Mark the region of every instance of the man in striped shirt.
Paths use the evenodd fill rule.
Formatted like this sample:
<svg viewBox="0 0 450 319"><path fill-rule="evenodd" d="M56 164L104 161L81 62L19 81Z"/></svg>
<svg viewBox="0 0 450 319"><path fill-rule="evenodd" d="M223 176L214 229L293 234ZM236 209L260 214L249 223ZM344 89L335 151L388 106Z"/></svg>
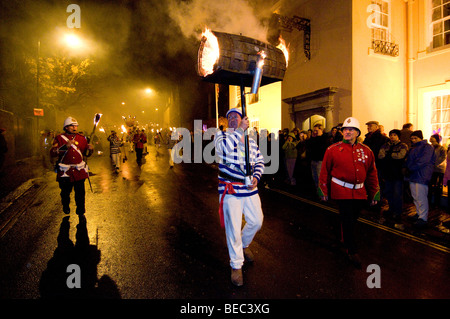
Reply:
<svg viewBox="0 0 450 319"><path fill-rule="evenodd" d="M242 112L236 108L227 111L228 128L226 132L218 131L215 138L216 153L220 160L219 165L219 193L221 226L225 228L227 243L230 258L231 274L231 280L233 284L239 286L243 286L242 266L245 260L253 262L253 254L248 248L256 233L260 230L263 220L263 215L260 198L258 192L257 185L264 171L264 160L254 139L249 139L249 155L251 171L248 175L245 170L245 132L249 126L249 121L247 117L242 120ZM242 230L242 214L244 214L246 223ZM247 175L251 177L246 186L245 179Z"/></svg>
<svg viewBox="0 0 450 319"><path fill-rule="evenodd" d="M120 160L121 152L120 148L123 144L123 140L118 137L116 132L113 129L110 136L106 139L110 142L110 155L113 167L114 172L118 173L120 168Z"/></svg>

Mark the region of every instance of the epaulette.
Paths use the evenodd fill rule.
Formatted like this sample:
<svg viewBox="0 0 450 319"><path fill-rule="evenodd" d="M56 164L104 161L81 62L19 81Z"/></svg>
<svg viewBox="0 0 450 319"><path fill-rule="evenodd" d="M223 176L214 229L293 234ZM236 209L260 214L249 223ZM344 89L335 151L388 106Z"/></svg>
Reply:
<svg viewBox="0 0 450 319"><path fill-rule="evenodd" d="M339 146L344 142L341 141L336 143L335 143L329 146L327 149L331 149L335 147Z"/></svg>

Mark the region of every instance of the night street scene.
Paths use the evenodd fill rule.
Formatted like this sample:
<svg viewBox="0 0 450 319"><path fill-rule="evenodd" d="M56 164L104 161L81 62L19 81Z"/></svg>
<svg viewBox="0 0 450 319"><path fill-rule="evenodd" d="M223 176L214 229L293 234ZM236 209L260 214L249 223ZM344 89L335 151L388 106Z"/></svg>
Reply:
<svg viewBox="0 0 450 319"><path fill-rule="evenodd" d="M20 309L23 302L45 309L62 300L95 306L101 299L110 308L150 309L168 318L238 317L271 318L298 317L306 309L321 312L348 309L350 300L383 312L386 304L404 310L419 301L450 299L450 199L447 185L450 171L450 0L166 0L1 1L0 155L0 304ZM414 300L410 305L399 300Z"/></svg>

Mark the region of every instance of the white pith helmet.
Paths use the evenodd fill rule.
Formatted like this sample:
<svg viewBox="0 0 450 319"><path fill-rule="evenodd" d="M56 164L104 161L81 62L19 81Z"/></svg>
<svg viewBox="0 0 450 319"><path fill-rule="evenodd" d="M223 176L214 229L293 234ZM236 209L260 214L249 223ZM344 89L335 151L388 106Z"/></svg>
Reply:
<svg viewBox="0 0 450 319"><path fill-rule="evenodd" d="M359 122L356 118L352 117L347 117L343 123L342 128L343 130L345 127L354 128L359 132L358 136L362 135L361 134L360 126Z"/></svg>
<svg viewBox="0 0 450 319"><path fill-rule="evenodd" d="M69 117L65 119L64 124L63 130L66 126L72 125L76 125L77 126L79 125L76 119L72 117L69 116Z"/></svg>

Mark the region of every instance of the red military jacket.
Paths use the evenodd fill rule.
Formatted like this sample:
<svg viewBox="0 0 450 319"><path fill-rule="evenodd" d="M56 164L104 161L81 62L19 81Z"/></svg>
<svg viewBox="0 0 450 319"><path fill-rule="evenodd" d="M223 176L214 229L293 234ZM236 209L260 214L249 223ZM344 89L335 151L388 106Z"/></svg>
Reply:
<svg viewBox="0 0 450 319"><path fill-rule="evenodd" d="M66 177L70 178L71 181L77 181L88 178L88 167L84 161L83 156L87 155L88 145L87 139L84 136L77 133L73 134L64 133L55 137L52 147L49 154L54 157L58 157L57 172L57 180ZM75 142L71 147L67 149L66 145L69 139Z"/></svg>
<svg viewBox="0 0 450 319"><path fill-rule="evenodd" d="M370 148L364 144L356 143L352 145L344 140L344 141L336 143L328 147L325 153L322 164L321 171L319 178L319 185L318 190L319 196L327 196L332 199L367 199L371 201L375 200L380 201L380 192L374 155ZM349 188L339 185L332 181L332 176L343 182L354 184L364 184L363 188L355 189Z"/></svg>
<svg viewBox="0 0 450 319"><path fill-rule="evenodd" d="M144 148L144 143L148 143L147 142L146 134L142 133L136 133L133 137L133 142L135 143L135 147L138 148Z"/></svg>

